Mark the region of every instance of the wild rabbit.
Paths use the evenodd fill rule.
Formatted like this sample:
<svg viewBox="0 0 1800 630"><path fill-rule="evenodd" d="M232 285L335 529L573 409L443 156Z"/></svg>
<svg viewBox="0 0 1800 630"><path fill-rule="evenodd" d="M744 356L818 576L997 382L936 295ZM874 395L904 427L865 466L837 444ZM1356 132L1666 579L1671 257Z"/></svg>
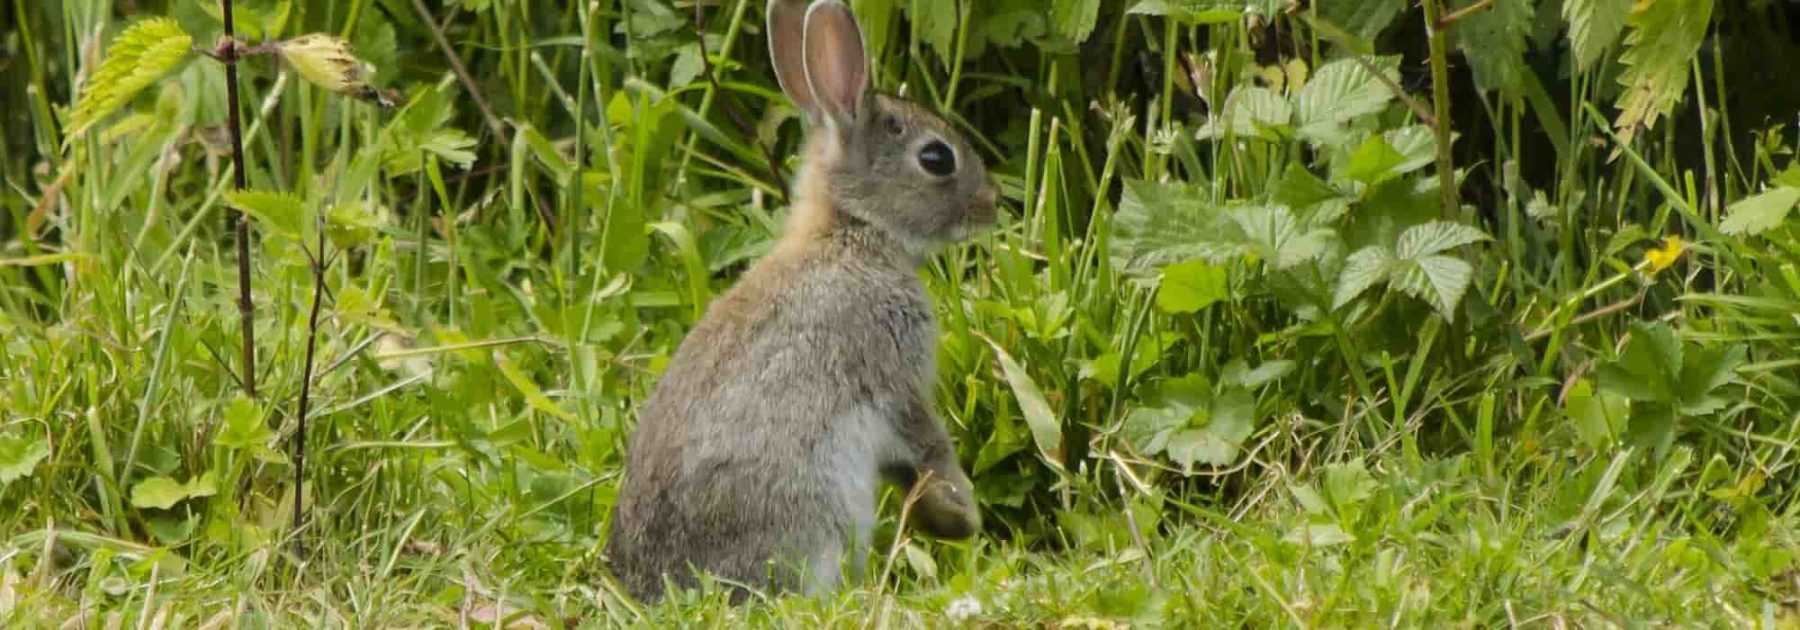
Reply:
<svg viewBox="0 0 1800 630"><path fill-rule="evenodd" d="M770 0L767 22L771 56L783 91L807 116L808 139L789 219L778 245L714 303L680 347L640 414L606 547L612 570L632 596L648 603L662 598L666 579L683 589L696 585L699 570L731 583L733 602L752 591L832 592L846 571L858 577L874 524L878 489L884 480L908 488L922 480L928 484L912 511L912 526L934 537L967 538L981 528L970 485L928 394L935 378L936 321L916 269L932 250L994 224L996 192L977 153L947 122L915 105L868 91L868 64L858 23L841 0Z"/></svg>

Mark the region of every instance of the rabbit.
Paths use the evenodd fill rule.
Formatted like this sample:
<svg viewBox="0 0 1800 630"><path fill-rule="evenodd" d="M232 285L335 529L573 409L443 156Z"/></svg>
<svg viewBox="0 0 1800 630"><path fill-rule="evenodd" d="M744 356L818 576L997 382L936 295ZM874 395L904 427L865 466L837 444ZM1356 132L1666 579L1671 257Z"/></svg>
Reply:
<svg viewBox="0 0 1800 630"><path fill-rule="evenodd" d="M971 485L928 393L935 380L936 323L917 269L935 249L967 238L997 222L997 193L977 152L944 120L917 105L869 90L869 68L859 24L841 0L770 0L767 22L771 56L781 89L805 114L807 138L789 217L775 246L712 304L681 344L639 415L604 549L613 574L631 597L650 604L662 599L667 584L693 589L703 572L729 586L731 602L740 604L750 592L826 594L862 574L882 482L909 489L924 482L908 524L931 537L968 539L982 528Z"/></svg>

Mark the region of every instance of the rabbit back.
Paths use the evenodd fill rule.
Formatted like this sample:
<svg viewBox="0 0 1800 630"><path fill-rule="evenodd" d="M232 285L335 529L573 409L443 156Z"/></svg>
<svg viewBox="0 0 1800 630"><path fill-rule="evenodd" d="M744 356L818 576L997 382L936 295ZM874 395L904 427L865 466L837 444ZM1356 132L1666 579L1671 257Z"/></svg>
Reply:
<svg viewBox="0 0 1800 630"><path fill-rule="evenodd" d="M846 237L759 262L735 288L719 298L679 348L657 388L641 410L607 548L614 571L636 598L659 599L665 574L683 588L694 585L694 568L748 587L820 592L861 571L861 550L868 546L883 469L908 464L908 446L891 421L931 378L936 328L921 284L909 267L883 263L883 254Z"/></svg>

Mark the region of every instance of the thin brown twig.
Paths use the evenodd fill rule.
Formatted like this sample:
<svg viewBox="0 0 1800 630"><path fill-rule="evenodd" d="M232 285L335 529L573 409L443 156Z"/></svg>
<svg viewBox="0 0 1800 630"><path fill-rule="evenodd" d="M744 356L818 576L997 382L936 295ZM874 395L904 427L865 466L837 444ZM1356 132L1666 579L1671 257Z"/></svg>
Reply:
<svg viewBox="0 0 1800 630"><path fill-rule="evenodd" d="M247 396L257 397L254 332L254 307L251 284L249 229L247 218L242 208L234 208L229 216L229 224L235 233L238 262L237 266L239 291L238 300L242 346L242 383ZM223 39L217 52L225 66L228 107L228 127L232 148L234 184L236 189L241 190L247 188L246 169L241 130L237 64L239 48L235 39L232 0L221 0Z"/></svg>
<svg viewBox="0 0 1800 630"><path fill-rule="evenodd" d="M1445 15L1436 21L1435 27L1440 30L1445 30L1451 27L1457 22L1474 14L1491 9L1495 0L1480 0L1473 4Z"/></svg>
<svg viewBox="0 0 1800 630"><path fill-rule="evenodd" d="M433 39L446 58L453 72L468 93L481 113L485 122L496 138L507 138L506 129L500 118L496 116L474 80L422 0L413 0L413 5L421 20L426 24Z"/></svg>

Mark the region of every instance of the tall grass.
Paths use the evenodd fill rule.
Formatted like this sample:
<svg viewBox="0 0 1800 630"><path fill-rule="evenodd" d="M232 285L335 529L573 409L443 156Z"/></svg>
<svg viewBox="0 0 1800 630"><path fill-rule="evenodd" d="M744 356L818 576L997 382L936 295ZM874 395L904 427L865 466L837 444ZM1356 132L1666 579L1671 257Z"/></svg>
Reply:
<svg viewBox="0 0 1800 630"><path fill-rule="evenodd" d="M1787 5L1762 2L1389 2L853 1L874 52L876 86L939 108L972 136L1004 192L1006 217L995 232L938 255L922 269L942 321L938 402L973 477L989 531L968 545L914 540L886 509L869 579L834 598L774 600L735 610L710 591L644 610L611 588L600 547L636 405L708 302L774 242L800 127L767 68L759 2L236 1L237 30L254 44L311 32L343 35L399 96L392 110L317 89L270 56L241 62L247 196L232 193L222 67L196 54L83 131L70 133L76 107L127 25L165 15L204 48L221 30L211 1L8 3L0 107L6 117L0 221L0 618L24 623L479 624L877 625L1134 623L1144 625L1774 625L1799 619L1800 233L1792 87L1764 69L1795 54ZM255 370L242 367L231 207L252 215ZM317 261L325 286L306 423L299 413ZM1629 116L1643 76L1674 97ZM291 447L306 426L305 487L296 487Z"/></svg>

